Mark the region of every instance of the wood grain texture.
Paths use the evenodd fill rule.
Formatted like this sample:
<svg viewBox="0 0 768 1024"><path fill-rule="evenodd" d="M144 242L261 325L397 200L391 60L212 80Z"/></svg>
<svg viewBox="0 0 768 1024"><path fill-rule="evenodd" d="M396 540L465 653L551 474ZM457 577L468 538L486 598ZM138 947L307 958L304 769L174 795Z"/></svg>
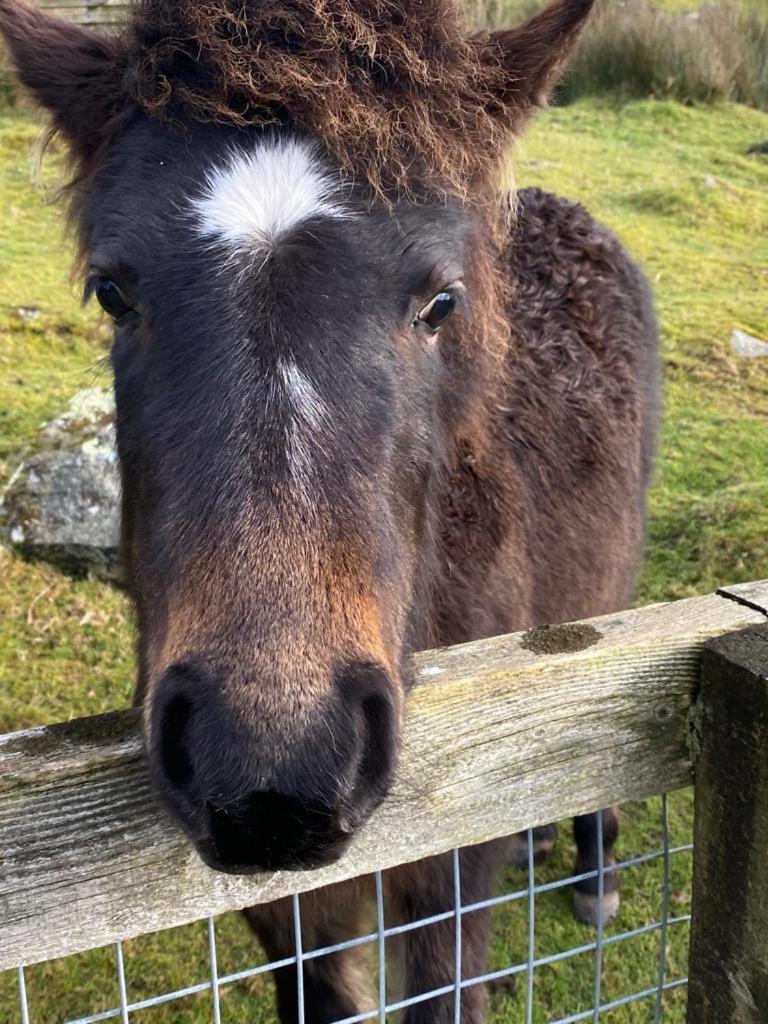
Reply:
<svg viewBox="0 0 768 1024"><path fill-rule="evenodd" d="M90 26L96 29L107 29L119 27L126 19L132 7L131 0L32 0L35 6L53 15L74 23Z"/></svg>
<svg viewBox="0 0 768 1024"><path fill-rule="evenodd" d="M0 969L56 957L304 890L617 803L684 786L691 781L688 716L699 673L702 646L706 639L765 621L761 613L715 595L594 619L589 627L553 627L421 654L415 657L416 686L409 700L400 770L391 794L338 863L317 871L235 877L207 870L156 800L145 767L135 711L120 713L0 737Z"/></svg>
<svg viewBox="0 0 768 1024"><path fill-rule="evenodd" d="M720 638L708 644L703 657L701 690L698 705L700 749L696 764L693 911L690 950L688 1024L764 1024L768 1019L768 769L768 624Z"/></svg>
<svg viewBox="0 0 768 1024"><path fill-rule="evenodd" d="M732 585L718 589L717 593L722 596L736 601L763 613L768 617L768 580L761 580L748 583Z"/></svg>

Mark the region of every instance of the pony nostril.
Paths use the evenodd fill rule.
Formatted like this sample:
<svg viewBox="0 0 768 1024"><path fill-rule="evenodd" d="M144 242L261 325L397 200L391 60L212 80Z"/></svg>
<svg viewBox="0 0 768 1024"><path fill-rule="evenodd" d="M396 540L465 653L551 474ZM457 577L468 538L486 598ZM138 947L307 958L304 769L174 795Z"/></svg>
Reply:
<svg viewBox="0 0 768 1024"><path fill-rule="evenodd" d="M369 694L362 700L362 711L364 726L365 746L358 772L358 788L361 784L367 791L370 799L377 803L383 797L391 784L396 758L396 729L395 714L392 697L385 691Z"/></svg>
<svg viewBox="0 0 768 1024"><path fill-rule="evenodd" d="M190 785L194 778L194 769L187 745L189 727L193 711L192 702L185 696L177 694L170 699L163 710L160 723L160 761L166 779L176 788L184 788Z"/></svg>
<svg viewBox="0 0 768 1024"><path fill-rule="evenodd" d="M397 757L399 731L394 686L384 669L375 664L360 662L346 666L337 673L336 680L345 699L357 705L360 742L360 751L352 792L341 824L345 829L354 830L382 800L391 786Z"/></svg>
<svg viewBox="0 0 768 1024"><path fill-rule="evenodd" d="M178 662L168 668L158 683L155 693L151 696L149 737L151 741L150 755L161 783L178 791L188 791L200 773L200 743L198 734L205 707L210 698L211 682L204 668L185 662Z"/></svg>

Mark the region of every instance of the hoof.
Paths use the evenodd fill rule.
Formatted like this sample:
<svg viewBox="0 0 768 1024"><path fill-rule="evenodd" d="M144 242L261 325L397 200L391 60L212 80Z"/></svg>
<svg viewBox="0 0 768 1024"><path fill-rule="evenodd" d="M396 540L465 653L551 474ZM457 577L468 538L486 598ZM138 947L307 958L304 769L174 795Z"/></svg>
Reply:
<svg viewBox="0 0 768 1024"><path fill-rule="evenodd" d="M620 895L618 890L604 893L601 909L598 895L574 890L574 900L573 905L575 917L582 923L597 927L601 917L603 926L607 925L617 916L620 906Z"/></svg>
<svg viewBox="0 0 768 1024"><path fill-rule="evenodd" d="M534 829L533 836L534 841L533 852L534 868L544 864L554 847L557 837L557 826L547 826ZM519 833L511 837L510 841L509 856L511 865L518 870L528 870L528 845L526 833Z"/></svg>

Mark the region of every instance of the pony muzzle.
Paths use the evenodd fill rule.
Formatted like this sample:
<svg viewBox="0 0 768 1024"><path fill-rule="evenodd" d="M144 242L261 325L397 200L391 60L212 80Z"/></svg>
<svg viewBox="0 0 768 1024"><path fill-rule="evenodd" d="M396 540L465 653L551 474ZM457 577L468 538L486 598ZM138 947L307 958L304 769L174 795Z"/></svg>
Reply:
<svg viewBox="0 0 768 1024"><path fill-rule="evenodd" d="M394 684L381 666L366 662L349 663L334 673L328 693L297 715L295 702L281 700L262 683L247 714L227 702L226 682L196 662L178 662L168 669L145 700L146 743L152 777L164 802L193 842L203 861L213 869L233 873L316 868L335 861L390 788L397 754L399 724Z"/></svg>

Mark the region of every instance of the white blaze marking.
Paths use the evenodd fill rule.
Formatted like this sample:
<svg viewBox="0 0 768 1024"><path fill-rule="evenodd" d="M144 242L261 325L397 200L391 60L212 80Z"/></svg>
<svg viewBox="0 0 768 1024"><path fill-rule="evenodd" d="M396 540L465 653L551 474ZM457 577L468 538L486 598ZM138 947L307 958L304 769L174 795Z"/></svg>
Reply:
<svg viewBox="0 0 768 1024"><path fill-rule="evenodd" d="M286 449L289 468L294 481L301 493L310 496L309 486L312 480L313 458L313 449L322 444L323 436L327 437L331 419L330 412L310 380L294 363L280 360L277 369L278 377L290 409L285 433Z"/></svg>
<svg viewBox="0 0 768 1024"><path fill-rule="evenodd" d="M239 251L259 250L270 245L283 234L309 218L319 216L345 218L352 215L338 202L340 175L324 164L316 146L309 142L281 138L260 140L250 151L233 150L226 161L208 172L202 195L192 201L201 234L222 240Z"/></svg>
<svg viewBox="0 0 768 1024"><path fill-rule="evenodd" d="M293 362L287 363L281 360L279 364L279 372L283 385L298 419L315 431L320 429L324 422L328 420L328 409L311 382Z"/></svg>
<svg viewBox="0 0 768 1024"><path fill-rule="evenodd" d="M224 162L208 171L201 195L191 201L200 235L226 243L235 255L264 254L279 237L311 217L321 216L344 219L355 215L340 202L341 176L322 157L316 144L284 138L264 138L247 150L233 149ZM331 416L328 408L309 379L294 362L280 359L268 388L268 401L284 407L275 413L286 415L285 440L288 467L297 492L308 501L312 498L313 456L330 432Z"/></svg>

